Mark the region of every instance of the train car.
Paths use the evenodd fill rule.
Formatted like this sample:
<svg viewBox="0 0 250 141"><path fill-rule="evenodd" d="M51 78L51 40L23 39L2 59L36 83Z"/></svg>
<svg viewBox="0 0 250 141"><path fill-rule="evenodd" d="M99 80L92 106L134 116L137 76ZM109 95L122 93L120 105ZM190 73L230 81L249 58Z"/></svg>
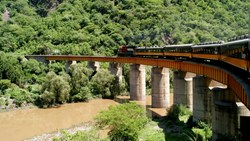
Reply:
<svg viewBox="0 0 250 141"><path fill-rule="evenodd" d="M247 71L249 72L250 68L249 67L250 58L249 53L250 53L249 44L250 40L248 35L247 35L236 38L236 40L231 40L228 42L222 45L220 49L221 51L221 58L220 60L229 64L237 67Z"/></svg>
<svg viewBox="0 0 250 141"><path fill-rule="evenodd" d="M155 47L137 47L135 50L135 55L141 57L152 57L150 56L155 57L159 57L163 56L163 47L153 46Z"/></svg>
<svg viewBox="0 0 250 141"><path fill-rule="evenodd" d="M215 42L199 44L192 46L192 58L195 59L201 59L207 61L216 60L220 60L220 48L223 42L221 41L217 42Z"/></svg>
<svg viewBox="0 0 250 141"><path fill-rule="evenodd" d="M180 45L169 45L164 47L164 57L168 56L169 57L174 57L176 59L188 59L192 57L192 47L191 49L192 45L193 44L184 44Z"/></svg>
<svg viewBox="0 0 250 141"><path fill-rule="evenodd" d="M118 50L117 55L122 57L129 56L134 56L135 54L135 50L136 46L121 46Z"/></svg>
<svg viewBox="0 0 250 141"><path fill-rule="evenodd" d="M218 63L218 61L222 61L221 63L224 65L228 64L229 66L224 67L234 67L231 69L241 69L244 73L247 72L250 78L250 42L249 35L244 35L229 41L225 43L220 41L221 42L215 42L199 44L194 45L190 44L174 45L169 45L161 47L158 46L150 47L123 46L118 49L118 56L131 57L142 57L165 58L181 60L192 59L194 61L198 61L214 62Z"/></svg>

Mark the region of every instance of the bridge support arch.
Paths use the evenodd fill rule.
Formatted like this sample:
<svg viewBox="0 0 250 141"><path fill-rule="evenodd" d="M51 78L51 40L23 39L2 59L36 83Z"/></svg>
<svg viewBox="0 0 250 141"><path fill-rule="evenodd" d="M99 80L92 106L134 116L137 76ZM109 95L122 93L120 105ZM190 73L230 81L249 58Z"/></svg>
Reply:
<svg viewBox="0 0 250 141"><path fill-rule="evenodd" d="M151 83L152 87L151 89L152 103L152 107L155 108L165 108L170 107L170 92L169 75L169 70L168 68L160 67L152 67L151 74Z"/></svg>
<svg viewBox="0 0 250 141"><path fill-rule="evenodd" d="M145 67L144 65L136 64L131 64L130 67L130 98L131 100L144 101L146 98L146 81L145 79L146 75L145 71Z"/></svg>

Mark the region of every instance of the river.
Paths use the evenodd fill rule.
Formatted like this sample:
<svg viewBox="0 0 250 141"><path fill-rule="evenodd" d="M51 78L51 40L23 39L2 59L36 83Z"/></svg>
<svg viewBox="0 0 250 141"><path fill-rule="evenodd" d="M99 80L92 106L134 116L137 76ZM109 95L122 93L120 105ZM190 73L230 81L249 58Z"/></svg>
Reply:
<svg viewBox="0 0 250 141"><path fill-rule="evenodd" d="M106 109L112 105L117 105L118 103L113 100L103 99L95 99L88 102L82 103L74 103L61 105L60 107L55 108L41 109L37 108L16 110L8 112L4 112L0 113L0 141L18 141L28 139L45 133L49 133L57 131L84 123L93 121L93 118L102 110ZM146 102L136 102L145 107L147 107L148 115L151 116L156 114L161 116L166 114L166 108L150 108L151 102L151 97L147 96ZM128 101L129 97L118 97L116 101L123 102Z"/></svg>
<svg viewBox="0 0 250 141"><path fill-rule="evenodd" d="M60 129L67 128L86 122L93 121L94 116L96 116L100 110L106 110L110 105L114 105L119 104L113 100L101 99L96 99L86 103L79 103L65 104L61 106L56 108L42 109L37 108L17 110L8 112L4 112L0 113L0 141L18 141L30 138L44 133L48 133L60 130Z"/></svg>

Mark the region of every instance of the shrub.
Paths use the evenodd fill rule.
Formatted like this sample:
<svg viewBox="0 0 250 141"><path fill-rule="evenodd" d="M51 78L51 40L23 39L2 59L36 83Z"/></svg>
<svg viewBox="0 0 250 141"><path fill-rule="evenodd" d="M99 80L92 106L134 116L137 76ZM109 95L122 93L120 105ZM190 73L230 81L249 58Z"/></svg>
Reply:
<svg viewBox="0 0 250 141"><path fill-rule="evenodd" d="M6 104L5 99L1 97L0 98L0 107L3 106L7 105Z"/></svg>
<svg viewBox="0 0 250 141"><path fill-rule="evenodd" d="M102 111L95 119L97 127L102 128L108 127L106 128L111 129L109 133L111 140L127 140L134 141L138 140L138 135L140 130L145 126L148 121L148 119L144 110L144 109L135 103L126 103L116 106L112 106L106 111Z"/></svg>
<svg viewBox="0 0 250 141"><path fill-rule="evenodd" d="M167 117L167 120L170 120L176 123L179 123L180 121L181 118L182 120L185 116L185 118L191 115L191 111L189 109L182 105L174 105L169 109Z"/></svg>
<svg viewBox="0 0 250 141"><path fill-rule="evenodd" d="M201 136L203 140L211 140L212 136L212 130L210 125L205 122L201 121L200 120L197 124L197 128L193 127L195 128L192 128L193 132L196 133L196 134Z"/></svg>
<svg viewBox="0 0 250 141"><path fill-rule="evenodd" d="M55 104L55 96L52 92L46 91L41 95L40 100L41 100L40 104L42 104L44 106L50 106Z"/></svg>
<svg viewBox="0 0 250 141"><path fill-rule="evenodd" d="M12 88L6 89L5 95L9 95L11 99L14 99L14 103L19 107L20 106L24 103L34 103L34 99L36 98L35 95L34 95L26 90L22 89L19 88L19 87L16 87Z"/></svg>
<svg viewBox="0 0 250 141"><path fill-rule="evenodd" d="M82 87L79 92L79 93L73 96L72 99L74 102L87 101L91 99L91 96L92 98L91 92L88 87L84 86L86 87Z"/></svg>
<svg viewBox="0 0 250 141"><path fill-rule="evenodd" d="M3 91L6 89L10 88L11 86L11 81L7 79L2 79L4 80L0 80L0 90Z"/></svg>

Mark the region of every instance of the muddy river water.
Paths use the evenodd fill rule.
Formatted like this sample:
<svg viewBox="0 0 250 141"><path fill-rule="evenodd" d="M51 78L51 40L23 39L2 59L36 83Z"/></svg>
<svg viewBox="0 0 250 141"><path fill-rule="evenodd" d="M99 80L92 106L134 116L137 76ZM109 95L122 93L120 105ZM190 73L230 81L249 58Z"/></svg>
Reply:
<svg viewBox="0 0 250 141"><path fill-rule="evenodd" d="M4 112L0 113L0 141L18 141L31 138L35 136L40 135L44 133L49 133L57 131L77 125L87 122L92 121L95 116L102 110L106 109L111 105L117 105L118 103L112 100L102 99L95 99L85 103L79 103L65 104L61 106L56 108L42 109L37 108L17 110L8 112ZM148 111L151 111L151 113L155 113L161 115L165 114L166 109L148 108ZM138 104L143 105L146 109L146 107L150 107L151 103L151 97L149 96L145 102L138 102ZM125 100L125 101L129 99L129 97L121 97L116 100L121 102Z"/></svg>
<svg viewBox="0 0 250 141"><path fill-rule="evenodd" d="M62 106L57 108L41 109L36 108L19 110L12 111L8 112L4 112L0 113L0 141L18 141L33 137L40 134L53 132L64 128L68 128L82 123L92 121L94 116L101 110L107 109L110 105L114 105L119 104L112 100L95 99L87 103L75 103L62 105Z"/></svg>

